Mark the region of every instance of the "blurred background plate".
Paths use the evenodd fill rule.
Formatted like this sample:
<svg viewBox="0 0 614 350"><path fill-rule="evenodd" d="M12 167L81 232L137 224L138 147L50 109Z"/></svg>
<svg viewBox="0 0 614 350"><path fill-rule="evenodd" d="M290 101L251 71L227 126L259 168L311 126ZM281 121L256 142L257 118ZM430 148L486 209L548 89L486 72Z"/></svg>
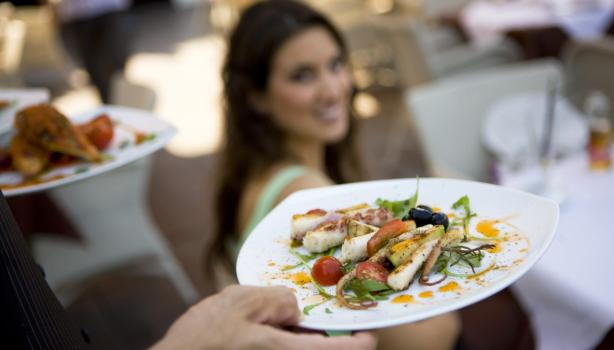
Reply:
<svg viewBox="0 0 614 350"><path fill-rule="evenodd" d="M27 106L48 102L50 97L48 90L43 88L29 88L25 89L0 89L0 102L4 103L8 103L8 107L0 108L0 134L3 134L9 131L13 128L13 121L16 112Z"/></svg>
<svg viewBox="0 0 614 350"><path fill-rule="evenodd" d="M106 105L92 111L68 118L75 124L84 123L102 114L107 114L113 121L115 125L112 143L103 152L106 159L100 163L80 162L55 168L40 176L37 183L20 186L24 179L18 171L13 171L0 173L0 187L6 197L32 193L49 189L105 173L149 155L165 146L176 133L176 129L170 124L145 111L123 107ZM136 140L139 132L146 140L137 144Z"/></svg>

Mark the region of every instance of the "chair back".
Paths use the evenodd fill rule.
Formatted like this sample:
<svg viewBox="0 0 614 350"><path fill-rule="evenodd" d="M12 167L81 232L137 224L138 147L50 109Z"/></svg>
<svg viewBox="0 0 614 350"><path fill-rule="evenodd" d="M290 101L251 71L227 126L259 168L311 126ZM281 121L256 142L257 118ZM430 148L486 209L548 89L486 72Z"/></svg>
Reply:
<svg viewBox="0 0 614 350"><path fill-rule="evenodd" d="M484 181L489 179L490 158L480 141L481 128L485 113L496 100L507 95L533 91L545 91L550 80L562 78L561 68L557 61L545 60L529 63L517 64L475 72L456 75L452 77L438 80L426 85L415 87L407 94L407 101L416 124L420 142L431 172L434 176L463 178Z"/></svg>
<svg viewBox="0 0 614 350"><path fill-rule="evenodd" d="M26 27L23 21L15 19L13 17L14 10L10 3L0 3L0 73L5 74L15 74L19 67L21 61L23 49L25 41Z"/></svg>
<svg viewBox="0 0 614 350"><path fill-rule="evenodd" d="M599 91L609 98L610 106L610 118L614 124L614 38L606 38L600 40L591 42L573 42L565 48L564 59L564 69L567 86L566 91L567 96L578 109L583 110L586 98L594 91Z"/></svg>

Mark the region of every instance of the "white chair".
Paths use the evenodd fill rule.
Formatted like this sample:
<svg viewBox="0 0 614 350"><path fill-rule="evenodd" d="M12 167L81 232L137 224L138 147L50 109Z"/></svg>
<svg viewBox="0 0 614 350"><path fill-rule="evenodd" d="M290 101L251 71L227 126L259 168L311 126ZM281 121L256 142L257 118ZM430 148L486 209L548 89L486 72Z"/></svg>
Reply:
<svg viewBox="0 0 614 350"><path fill-rule="evenodd" d="M48 282L64 304L69 304L87 279L128 263L148 257L154 257L159 263L139 272L164 272L178 290L186 303L191 304L197 300L198 293L166 243L161 233L150 215L147 199L147 192L151 159L146 158L103 175L52 190L50 195L83 235L81 243L54 235L37 235L33 242L33 249L36 259L45 269ZM119 76L114 79L114 103L151 110L156 96L150 89L129 83Z"/></svg>
<svg viewBox="0 0 614 350"><path fill-rule="evenodd" d="M489 180L489 156L480 141L481 127L485 112L498 98L508 95L533 91L545 91L550 80L555 79L561 81L561 67L557 61L547 60L518 64L467 74L459 75L414 88L407 94L407 102L414 118L417 128L419 138L431 172L434 176L463 178L484 181Z"/></svg>
<svg viewBox="0 0 614 350"><path fill-rule="evenodd" d="M609 99L610 111L610 118L614 124L614 39L610 37L605 37L599 40L590 42L573 42L566 47L564 56L565 70L565 76L568 83L566 94L577 108L583 110L586 98L594 91L599 91L604 94Z"/></svg>
<svg viewBox="0 0 614 350"><path fill-rule="evenodd" d="M14 9L10 3L0 3L0 76L5 85L15 85L18 80L18 70L20 66L25 41L26 27L23 21L12 18L14 13Z"/></svg>

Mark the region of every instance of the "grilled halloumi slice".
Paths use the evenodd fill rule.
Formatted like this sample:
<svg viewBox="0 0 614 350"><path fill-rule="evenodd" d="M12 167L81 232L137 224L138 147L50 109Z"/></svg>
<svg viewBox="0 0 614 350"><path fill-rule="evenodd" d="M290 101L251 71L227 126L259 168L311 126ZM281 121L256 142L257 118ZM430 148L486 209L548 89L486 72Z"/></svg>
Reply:
<svg viewBox="0 0 614 350"><path fill-rule="evenodd" d="M341 251L340 261L343 263L348 261L355 262L368 258L367 245L368 241L375 235L377 231L373 231L372 233L367 234L356 237L350 238L349 237L345 239L342 246Z"/></svg>
<svg viewBox="0 0 614 350"><path fill-rule="evenodd" d="M400 265L392 272L388 275L387 283L392 289L398 291L406 289L413 280L418 270L426 260L435 246L438 242L438 240L433 240L425 243L421 246L412 254L410 259L405 263Z"/></svg>
<svg viewBox="0 0 614 350"><path fill-rule="evenodd" d="M296 241L301 242L307 232L315 229L324 223L337 221L343 217L339 214L334 212L330 212L320 209L313 209L304 214L299 214L293 215L291 225L291 238Z"/></svg>
<svg viewBox="0 0 614 350"><path fill-rule="evenodd" d="M335 222L324 224L316 229L306 233L303 239L303 245L309 252L316 253L323 252L331 248L342 244L347 236L347 223L342 219Z"/></svg>

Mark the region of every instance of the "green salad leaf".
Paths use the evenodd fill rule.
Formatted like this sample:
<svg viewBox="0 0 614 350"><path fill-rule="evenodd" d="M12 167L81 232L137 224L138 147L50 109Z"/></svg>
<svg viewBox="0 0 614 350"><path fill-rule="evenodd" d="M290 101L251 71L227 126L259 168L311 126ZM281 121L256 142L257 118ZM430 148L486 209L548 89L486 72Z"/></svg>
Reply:
<svg viewBox="0 0 614 350"><path fill-rule="evenodd" d="M401 219L406 216L409 212L411 208L415 207L417 203L419 190L419 178L417 178L416 184L417 182L416 190L413 196L405 200L391 201L379 198L376 200L376 204L381 208L385 208L391 212L395 218Z"/></svg>
<svg viewBox="0 0 614 350"><path fill-rule="evenodd" d="M465 243L468 239L469 231L469 225L471 218L478 215L471 211L470 200L468 196L464 195L455 202L451 207L456 210L463 209L464 214L461 218L464 230L464 236L463 240Z"/></svg>
<svg viewBox="0 0 614 350"><path fill-rule="evenodd" d="M391 290L389 286L382 282L370 279L360 279L354 278L349 282L348 286L354 293L356 297L351 297L347 299L354 302L359 302L367 300L374 301L387 300L387 296Z"/></svg>

